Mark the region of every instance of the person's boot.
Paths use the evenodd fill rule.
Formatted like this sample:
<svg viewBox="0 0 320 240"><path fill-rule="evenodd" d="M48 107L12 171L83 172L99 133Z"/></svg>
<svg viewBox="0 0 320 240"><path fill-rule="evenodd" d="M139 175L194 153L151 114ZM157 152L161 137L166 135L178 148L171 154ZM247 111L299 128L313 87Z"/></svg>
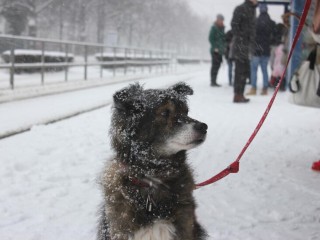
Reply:
<svg viewBox="0 0 320 240"><path fill-rule="evenodd" d="M222 86L216 83L214 83L210 85L213 87L220 87Z"/></svg>
<svg viewBox="0 0 320 240"><path fill-rule="evenodd" d="M269 83L269 87L274 88L275 87L276 77L272 76L271 77Z"/></svg>
<svg viewBox="0 0 320 240"><path fill-rule="evenodd" d="M235 94L234 97L233 102L236 103L246 103L250 101L251 100L246 98L241 94Z"/></svg>
<svg viewBox="0 0 320 240"><path fill-rule="evenodd" d="M220 87L219 83L218 85L216 81L217 81L217 76L211 76L211 86L214 87Z"/></svg>
<svg viewBox="0 0 320 240"><path fill-rule="evenodd" d="M252 95L250 96L256 95L256 88L252 87L246 95Z"/></svg>
<svg viewBox="0 0 320 240"><path fill-rule="evenodd" d="M283 78L283 80L280 86L280 91L284 92L285 90L286 92L286 78Z"/></svg>
<svg viewBox="0 0 320 240"><path fill-rule="evenodd" d="M261 95L266 96L264 95L268 95L268 89L267 88L263 88L261 92Z"/></svg>
<svg viewBox="0 0 320 240"><path fill-rule="evenodd" d="M276 88L280 80L280 77L276 77L275 80L274 84L274 88Z"/></svg>
<svg viewBox="0 0 320 240"><path fill-rule="evenodd" d="M216 82L216 81L211 80L211 82L210 86L213 87L217 87L218 85ZM219 84L219 86L220 86L220 85Z"/></svg>

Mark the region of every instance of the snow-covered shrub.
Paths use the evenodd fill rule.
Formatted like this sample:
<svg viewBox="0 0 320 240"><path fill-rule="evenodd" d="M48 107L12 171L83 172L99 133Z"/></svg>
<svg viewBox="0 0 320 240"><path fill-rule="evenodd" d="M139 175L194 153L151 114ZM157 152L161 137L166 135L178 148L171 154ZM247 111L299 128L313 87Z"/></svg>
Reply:
<svg viewBox="0 0 320 240"><path fill-rule="evenodd" d="M15 73L24 72L38 72L42 70L41 66L36 65L42 62L42 51L38 50L19 49L15 49L14 54L14 61L19 67L15 69ZM66 56L65 52L44 51L44 63L66 63L73 62L74 58L73 54L69 54ZM44 69L46 71L59 71L63 70L67 66L45 66ZM7 50L2 53L2 58L5 63L11 63L10 59L11 51ZM19 66L19 64L30 64L34 63L35 65L34 67L25 66Z"/></svg>

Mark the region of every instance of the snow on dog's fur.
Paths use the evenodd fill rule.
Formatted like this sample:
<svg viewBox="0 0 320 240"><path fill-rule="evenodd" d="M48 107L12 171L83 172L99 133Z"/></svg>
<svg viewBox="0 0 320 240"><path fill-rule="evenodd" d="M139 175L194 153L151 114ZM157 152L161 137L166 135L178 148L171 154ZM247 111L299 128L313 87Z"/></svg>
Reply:
<svg viewBox="0 0 320 240"><path fill-rule="evenodd" d="M207 125L191 118L188 116L187 95L193 94L193 90L184 83L179 83L168 89L154 89L144 90L139 84L135 84L114 93L114 108L110 133L115 155L106 168L101 179L104 195L104 200L101 210L101 215L98 236L98 240L195 240L205 239L206 234L198 223L195 216L195 201L192 195L194 184L192 172L186 161L186 151L201 144L205 140Z"/></svg>

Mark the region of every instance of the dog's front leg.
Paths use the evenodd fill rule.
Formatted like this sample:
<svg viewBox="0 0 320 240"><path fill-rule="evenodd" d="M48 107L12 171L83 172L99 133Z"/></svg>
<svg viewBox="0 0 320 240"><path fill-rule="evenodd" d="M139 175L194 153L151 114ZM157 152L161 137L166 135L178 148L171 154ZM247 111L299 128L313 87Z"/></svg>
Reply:
<svg viewBox="0 0 320 240"><path fill-rule="evenodd" d="M197 221L195 216L195 212L194 207L190 206L188 207L178 208L175 215L176 221L175 220L175 225L177 229L177 238L174 240L205 240L206 238L206 233Z"/></svg>
<svg viewBox="0 0 320 240"><path fill-rule="evenodd" d="M128 227L126 224L126 228L123 224L123 218L120 217L121 215L110 214L113 212L111 211L110 210L109 215L107 215L105 210L103 207L102 212L102 214L100 220L98 230L97 240L126 240L130 239L129 236L128 232Z"/></svg>
<svg viewBox="0 0 320 240"><path fill-rule="evenodd" d="M122 208L116 207L118 208L113 208L117 211L110 211L109 214L110 219L109 226L110 240L131 240L132 238L133 233L139 228L133 221L134 217L132 213L127 209L128 210L125 210L127 205L123 204Z"/></svg>
<svg viewBox="0 0 320 240"><path fill-rule="evenodd" d="M189 207L178 207L175 214L175 220L174 225L176 226L177 232L177 238L174 239L177 240L182 240L180 239L187 240L195 240L193 236L194 236L193 231L194 217L193 219L194 211Z"/></svg>

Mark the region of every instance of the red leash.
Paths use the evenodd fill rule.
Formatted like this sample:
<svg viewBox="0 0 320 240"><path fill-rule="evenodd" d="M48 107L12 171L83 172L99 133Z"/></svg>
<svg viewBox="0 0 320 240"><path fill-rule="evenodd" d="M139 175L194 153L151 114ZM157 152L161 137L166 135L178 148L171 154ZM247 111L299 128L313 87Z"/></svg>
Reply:
<svg viewBox="0 0 320 240"><path fill-rule="evenodd" d="M268 105L263 115L258 124L254 130L254 131L245 145L235 161L225 169L221 171L221 172L209 179L203 182L199 183L195 185L195 189L201 188L202 187L213 183L225 177L231 173L236 173L239 171L239 167L240 161L243 155L254 139L262 126L268 115L271 109L277 94L279 90L280 86L283 81L288 65L293 53L293 51L295 47L300 36L300 34L302 30L311 4L311 0L306 0L302 15L294 38L286 64L285 69L280 80Z"/></svg>

